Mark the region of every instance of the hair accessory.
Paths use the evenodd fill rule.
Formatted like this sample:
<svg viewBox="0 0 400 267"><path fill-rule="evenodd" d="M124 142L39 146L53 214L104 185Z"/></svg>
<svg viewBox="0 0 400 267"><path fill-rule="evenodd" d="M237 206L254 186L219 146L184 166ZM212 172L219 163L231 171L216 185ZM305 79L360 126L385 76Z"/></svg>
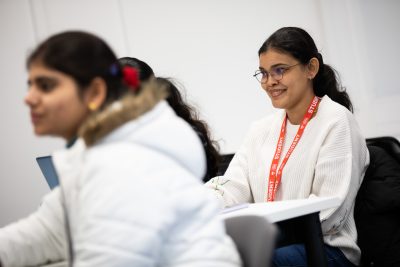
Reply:
<svg viewBox="0 0 400 267"><path fill-rule="evenodd" d="M122 68L123 78L124 82L130 87L131 87L134 92L138 89L140 83L139 78L139 74L137 70L136 69L129 66L125 66Z"/></svg>
<svg viewBox="0 0 400 267"><path fill-rule="evenodd" d="M119 72L120 67L119 66L117 63L115 63L111 65L110 68L110 74L113 76L117 76Z"/></svg>

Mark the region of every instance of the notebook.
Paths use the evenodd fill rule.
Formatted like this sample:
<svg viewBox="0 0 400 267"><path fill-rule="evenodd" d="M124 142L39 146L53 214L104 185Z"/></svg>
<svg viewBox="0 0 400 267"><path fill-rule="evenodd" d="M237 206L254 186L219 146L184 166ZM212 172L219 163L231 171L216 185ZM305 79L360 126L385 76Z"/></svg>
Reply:
<svg viewBox="0 0 400 267"><path fill-rule="evenodd" d="M57 174L53 164L52 157L50 156L45 156L41 157L37 157L36 160L48 184L51 190L52 189L59 185L58 175Z"/></svg>

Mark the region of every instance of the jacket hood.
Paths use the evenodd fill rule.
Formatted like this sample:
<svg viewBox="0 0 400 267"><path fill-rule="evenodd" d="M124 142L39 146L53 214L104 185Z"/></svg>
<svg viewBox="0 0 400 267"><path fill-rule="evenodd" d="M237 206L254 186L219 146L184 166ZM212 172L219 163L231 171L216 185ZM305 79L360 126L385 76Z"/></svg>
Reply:
<svg viewBox="0 0 400 267"><path fill-rule="evenodd" d="M121 100L112 102L106 108L92 114L79 129L79 136L81 136L85 142L86 146L90 147L102 138L120 126L127 122L135 119L152 109L159 101L167 97L167 92L165 87L153 80L145 85L138 94L127 93Z"/></svg>
<svg viewBox="0 0 400 267"><path fill-rule="evenodd" d="M165 88L160 87L157 83L151 82L141 90L139 94L135 95L128 95L124 97L119 101L115 102L102 111L94 114L84 123L79 132L87 147L109 143L125 141L132 142L156 151L165 155L173 159L197 177L201 178L205 175L206 165L204 149L199 138L190 125L176 115L172 109L164 99L167 95Z"/></svg>

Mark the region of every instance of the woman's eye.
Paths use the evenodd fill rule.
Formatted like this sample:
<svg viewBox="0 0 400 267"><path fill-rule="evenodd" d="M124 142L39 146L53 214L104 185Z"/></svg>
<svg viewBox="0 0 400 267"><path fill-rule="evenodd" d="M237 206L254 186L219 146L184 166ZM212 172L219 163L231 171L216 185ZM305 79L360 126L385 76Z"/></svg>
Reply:
<svg viewBox="0 0 400 267"><path fill-rule="evenodd" d="M281 75L285 72L285 68L281 67L278 67L274 69L274 73L278 74L276 75Z"/></svg>
<svg viewBox="0 0 400 267"><path fill-rule="evenodd" d="M52 90L56 86L56 82L54 81L47 80L45 81L38 81L37 84L38 88L42 91L44 92L48 92Z"/></svg>
<svg viewBox="0 0 400 267"><path fill-rule="evenodd" d="M46 92L51 90L51 86L47 83L41 83L43 84L39 84L39 87L41 90Z"/></svg>

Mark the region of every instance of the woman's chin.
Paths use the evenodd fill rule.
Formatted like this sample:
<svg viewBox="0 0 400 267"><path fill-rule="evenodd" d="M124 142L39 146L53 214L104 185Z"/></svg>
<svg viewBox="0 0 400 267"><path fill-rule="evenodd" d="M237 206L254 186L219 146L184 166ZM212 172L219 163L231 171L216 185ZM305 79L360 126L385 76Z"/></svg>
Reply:
<svg viewBox="0 0 400 267"><path fill-rule="evenodd" d="M285 107L284 103L285 102L281 100L283 99L272 99L271 97L271 103L273 107L279 109L283 109Z"/></svg>
<svg viewBox="0 0 400 267"><path fill-rule="evenodd" d="M49 135L47 131L43 129L35 127L34 130L35 135L39 137L40 137L44 136Z"/></svg>
<svg viewBox="0 0 400 267"><path fill-rule="evenodd" d="M286 92L282 92L284 93L277 94L271 95L273 94L268 94L270 98L272 104L274 108L276 108L280 109L284 108L285 103L285 98Z"/></svg>

